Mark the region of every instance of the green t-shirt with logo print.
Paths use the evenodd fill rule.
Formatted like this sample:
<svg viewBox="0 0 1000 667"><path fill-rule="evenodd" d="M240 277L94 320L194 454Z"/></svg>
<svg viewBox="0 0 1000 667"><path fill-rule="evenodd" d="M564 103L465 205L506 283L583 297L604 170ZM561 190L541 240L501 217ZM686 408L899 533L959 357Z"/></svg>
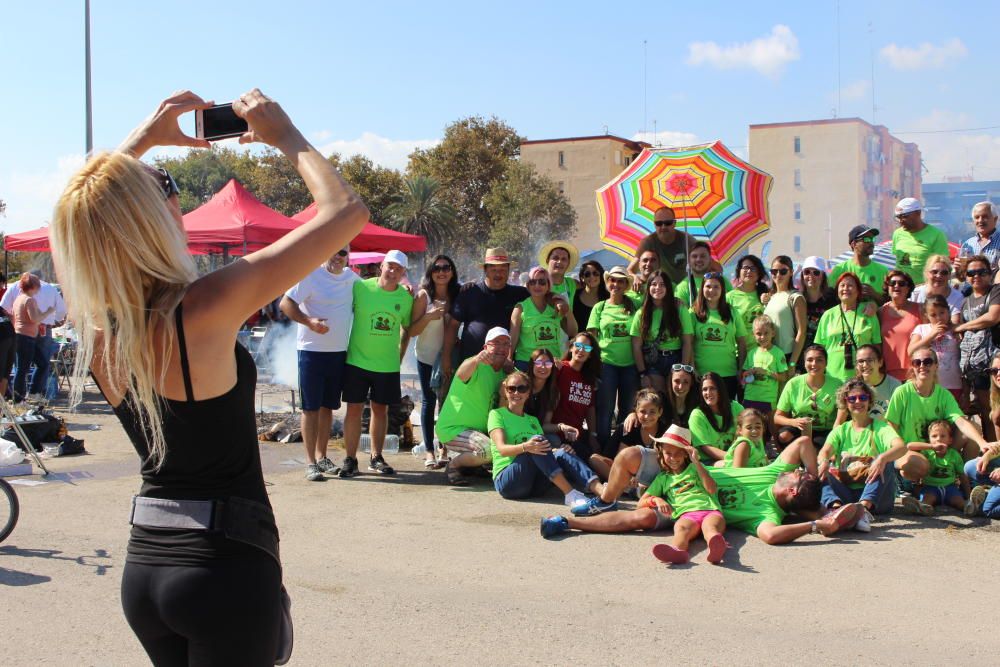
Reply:
<svg viewBox="0 0 1000 667"><path fill-rule="evenodd" d="M347 363L372 372L388 373L400 371L400 355L401 329L410 326L413 302L411 293L400 285L393 292L380 288L377 277L353 283L353 322L348 346Z"/></svg>
<svg viewBox="0 0 1000 667"><path fill-rule="evenodd" d="M693 334L690 311L685 307L677 307L680 326L680 335L672 336L666 328L659 340L658 348L663 351L681 350L682 346L682 336ZM659 333L664 310L657 308L652 313L647 339L644 343L651 343L656 340ZM629 332L632 337L640 337L643 312L641 307L632 318Z"/></svg>
<svg viewBox="0 0 1000 667"><path fill-rule="evenodd" d="M708 471L718 486L717 497L728 528L734 528L755 535L759 526L764 521L780 526L787 513L779 505L773 493L773 485L782 474L796 470L797 466L785 462L779 459L767 466L752 468L709 468Z"/></svg>
<svg viewBox="0 0 1000 667"><path fill-rule="evenodd" d="M782 411L792 418L812 418L814 430L828 430L832 428L835 420L837 411L836 395L841 383L827 373L825 381L821 388L814 392L807 383L808 375L801 375L794 377L787 382L783 388L777 404L777 409Z"/></svg>
<svg viewBox="0 0 1000 667"><path fill-rule="evenodd" d="M671 473L663 470L656 476L648 488L647 493L651 496L659 497L667 501L672 510L672 518L676 520L686 513L698 511L720 510L718 501L714 495L708 493L704 486L696 466L689 462L685 469L678 473Z"/></svg>
<svg viewBox="0 0 1000 667"><path fill-rule="evenodd" d="M948 486L956 483L960 475L964 475L964 461L960 452L949 447L944 456L938 456L934 451L929 449L922 452L930 463L928 475L923 480L924 484L940 487Z"/></svg>
<svg viewBox="0 0 1000 667"><path fill-rule="evenodd" d="M927 258L934 254L949 256L949 251L947 238L941 230L928 224L921 231L911 232L902 227L897 227L894 231L892 237L892 251L896 258L896 268L906 272L913 280L916 285L924 282L923 273Z"/></svg>
<svg viewBox="0 0 1000 667"><path fill-rule="evenodd" d="M592 310L585 329L596 330L602 363L606 363L619 367L634 366L634 361L631 338L629 331L634 309L629 310L623 305L616 305L607 300L597 302Z"/></svg>
<svg viewBox="0 0 1000 667"><path fill-rule="evenodd" d="M716 309L710 309L704 322L699 321L692 309L691 316L694 333L694 360L697 371L700 375L713 370L723 378L737 376L737 338L741 337L746 338L746 330L742 319L736 311L732 310L730 322L724 322Z"/></svg>
<svg viewBox="0 0 1000 667"><path fill-rule="evenodd" d="M964 414L953 395L937 383L929 396L924 397L919 394L913 382L909 381L898 388L893 394L886 411L885 420L894 425L905 443L927 441L927 427L933 420L944 419L953 423Z"/></svg>
<svg viewBox="0 0 1000 667"><path fill-rule="evenodd" d="M506 408L498 408L490 411L488 418L487 431L491 434L494 430L501 429L504 434L504 442L509 445L525 443L534 436L543 434L542 426L536 417L526 414L518 416ZM491 442L492 456L492 475L494 479L507 467L513 462L516 456L500 456L496 444Z"/></svg>
<svg viewBox="0 0 1000 667"><path fill-rule="evenodd" d="M539 348L549 350L555 359L560 358L562 353L559 334L562 328L562 319L553 306L547 304L543 311L539 312L530 297L519 304L522 308L520 333L515 354L515 361L529 361L532 353Z"/></svg>

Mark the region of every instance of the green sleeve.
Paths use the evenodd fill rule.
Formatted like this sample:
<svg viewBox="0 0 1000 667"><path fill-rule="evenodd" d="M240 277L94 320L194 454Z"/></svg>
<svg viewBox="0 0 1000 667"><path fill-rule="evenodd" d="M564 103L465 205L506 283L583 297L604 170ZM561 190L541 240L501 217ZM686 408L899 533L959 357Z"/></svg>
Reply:
<svg viewBox="0 0 1000 667"><path fill-rule="evenodd" d="M836 283L836 281L845 271L846 262L842 262L834 267L830 273L827 280L828 284L832 285Z"/></svg>
<svg viewBox="0 0 1000 667"><path fill-rule="evenodd" d="M641 325L642 309L640 308L635 313L632 318L629 329L630 336L635 337L639 337L641 332Z"/></svg>
<svg viewBox="0 0 1000 667"><path fill-rule="evenodd" d="M505 428L503 415L500 409L492 409L488 416L487 434L491 433L493 430Z"/></svg>
<svg viewBox="0 0 1000 667"><path fill-rule="evenodd" d="M892 442L897 436L893 428L888 423L883 423L879 428L877 440L879 447L879 454L883 453L889 450L892 446Z"/></svg>
<svg viewBox="0 0 1000 667"><path fill-rule="evenodd" d="M652 496L656 496L665 499L669 485L669 479L667 473L660 471L645 492Z"/></svg>
<svg viewBox="0 0 1000 667"><path fill-rule="evenodd" d="M600 320L606 301L597 302L591 311L585 328L589 330L591 329L600 331Z"/></svg>
<svg viewBox="0 0 1000 667"><path fill-rule="evenodd" d="M829 433L824 444L830 446L835 462L839 462L840 456L843 446L843 430L841 427L837 427Z"/></svg>
<svg viewBox="0 0 1000 667"><path fill-rule="evenodd" d="M788 365L784 354L775 345L771 350L775 360L774 368L776 373L782 373L788 370Z"/></svg>
<svg viewBox="0 0 1000 667"><path fill-rule="evenodd" d="M778 401L776 408L786 413L790 416L793 416L793 394L794 388L798 385L792 380L785 384Z"/></svg>
<svg viewBox="0 0 1000 667"><path fill-rule="evenodd" d="M679 304L678 309L679 318L681 325L681 331L682 335L693 335L694 331L691 312L686 306L680 306Z"/></svg>
<svg viewBox="0 0 1000 667"><path fill-rule="evenodd" d="M885 415L885 421L898 425L901 429L905 426L902 421L903 416L906 408L904 394L901 390L906 386L906 382L893 392L888 404Z"/></svg>
<svg viewBox="0 0 1000 667"><path fill-rule="evenodd" d="M939 406L944 412L944 417L953 423L959 418L964 417L964 413L959 406L957 401L950 391L944 389L937 385L941 389L940 393Z"/></svg>
<svg viewBox="0 0 1000 667"><path fill-rule="evenodd" d="M715 430L711 427L707 417L700 408L696 408L691 413L689 420L688 427L692 435L692 446L699 447L706 444L710 445L717 444L710 441L714 438Z"/></svg>
<svg viewBox="0 0 1000 667"><path fill-rule="evenodd" d="M937 239L931 249L931 254L937 254L949 257L950 255L950 251L947 239L943 232L939 232L937 235Z"/></svg>
<svg viewBox="0 0 1000 667"><path fill-rule="evenodd" d="M360 293L361 293L364 288L364 280L355 280L352 285L352 295L356 303Z"/></svg>
<svg viewBox="0 0 1000 667"><path fill-rule="evenodd" d="M880 323L877 317L873 315L868 317L871 327L873 331L873 342L876 344L882 344L882 338L881 334Z"/></svg>
<svg viewBox="0 0 1000 667"><path fill-rule="evenodd" d="M412 296L410 296L409 303L405 310L404 316L400 318L401 324L403 328L409 327L412 321L412 311L414 300Z"/></svg>

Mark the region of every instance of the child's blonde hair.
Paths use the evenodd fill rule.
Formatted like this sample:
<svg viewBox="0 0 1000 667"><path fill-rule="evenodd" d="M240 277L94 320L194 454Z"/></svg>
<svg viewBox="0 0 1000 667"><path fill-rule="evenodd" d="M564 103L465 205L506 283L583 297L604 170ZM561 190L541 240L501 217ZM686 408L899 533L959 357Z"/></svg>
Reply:
<svg viewBox="0 0 1000 667"><path fill-rule="evenodd" d="M761 314L754 318L751 325L752 329L757 327L758 325L765 326L770 332L772 336L772 339L777 336L777 328L773 320L768 315Z"/></svg>

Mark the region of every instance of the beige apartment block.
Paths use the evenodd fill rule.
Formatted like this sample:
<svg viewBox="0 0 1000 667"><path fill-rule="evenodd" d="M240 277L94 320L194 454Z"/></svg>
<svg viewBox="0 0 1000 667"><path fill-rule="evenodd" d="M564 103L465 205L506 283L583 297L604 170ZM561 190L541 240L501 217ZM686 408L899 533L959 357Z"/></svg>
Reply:
<svg viewBox="0 0 1000 667"><path fill-rule="evenodd" d="M612 135L525 141L521 143L520 159L535 166L538 172L552 179L567 198L577 214L577 234L573 241L582 252L602 249L596 202L596 190L620 174L641 150L650 144L632 141Z"/></svg>
<svg viewBox="0 0 1000 667"><path fill-rule="evenodd" d="M771 230L769 234L751 244L750 252L760 255L768 242L766 262L779 254L787 254L797 262L811 255L830 257L848 250L847 234L858 223L880 228L880 241L889 239L895 226L893 207L901 197L921 197L920 153L916 144L906 143L891 135L885 126L874 126L858 118L837 119L750 125L749 130L749 163L773 176L774 184L770 197Z"/></svg>

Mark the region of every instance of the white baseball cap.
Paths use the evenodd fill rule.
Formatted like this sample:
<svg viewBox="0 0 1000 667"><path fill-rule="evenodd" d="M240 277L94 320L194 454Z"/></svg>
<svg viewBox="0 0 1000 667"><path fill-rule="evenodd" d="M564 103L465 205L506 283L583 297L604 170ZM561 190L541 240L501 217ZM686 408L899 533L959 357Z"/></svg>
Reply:
<svg viewBox="0 0 1000 667"><path fill-rule="evenodd" d="M922 210L922 204L916 198L908 197L900 200L897 203L895 207L895 215L903 215Z"/></svg>
<svg viewBox="0 0 1000 667"><path fill-rule="evenodd" d="M801 269L815 269L824 273L828 272L827 262L824 258L816 256L809 256L802 262Z"/></svg>
<svg viewBox="0 0 1000 667"><path fill-rule="evenodd" d="M398 264L404 268L408 268L408 258L402 251L396 250L390 250L385 255L384 261Z"/></svg>
<svg viewBox="0 0 1000 667"><path fill-rule="evenodd" d="M510 337L509 331L502 327L497 326L492 328L488 331L485 339L485 343L489 343L495 339L501 337Z"/></svg>

